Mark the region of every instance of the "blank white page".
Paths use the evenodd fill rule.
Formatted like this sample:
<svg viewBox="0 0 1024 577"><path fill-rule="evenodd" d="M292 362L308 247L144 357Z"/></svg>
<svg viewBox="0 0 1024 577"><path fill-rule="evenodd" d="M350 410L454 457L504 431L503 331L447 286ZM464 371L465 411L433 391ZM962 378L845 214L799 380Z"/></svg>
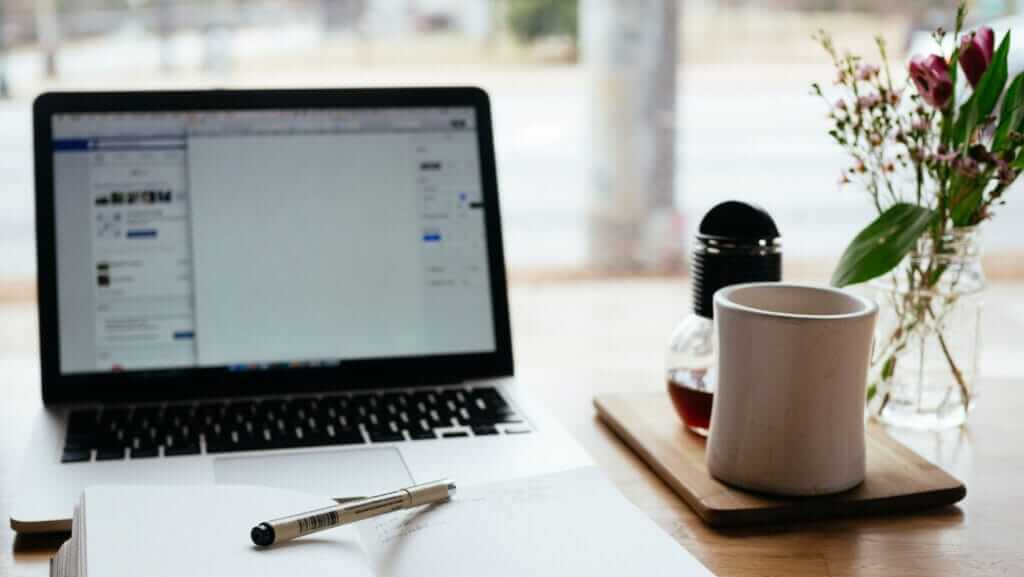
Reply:
<svg viewBox="0 0 1024 577"><path fill-rule="evenodd" d="M461 488L451 502L361 522L359 531L378 577L421 577L429 573L451 577L523 577L539 575L566 577L640 576L703 577L713 576L705 567L620 494L596 468L591 467L539 477Z"/></svg>
<svg viewBox="0 0 1024 577"><path fill-rule="evenodd" d="M213 486L100 486L87 489L84 497L87 527L85 552L88 574L97 577L172 577L195 576L226 577L268 577L336 575L347 577L367 577L371 575L367 557L352 527L341 527L263 550L251 544L250 529L262 521L330 505L331 499L306 494L263 487L217 485Z"/></svg>

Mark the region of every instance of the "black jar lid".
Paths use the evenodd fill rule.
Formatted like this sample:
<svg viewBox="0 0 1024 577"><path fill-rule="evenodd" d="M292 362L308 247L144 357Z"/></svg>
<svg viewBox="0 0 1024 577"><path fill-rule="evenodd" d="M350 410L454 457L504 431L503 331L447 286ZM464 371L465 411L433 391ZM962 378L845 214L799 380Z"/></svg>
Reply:
<svg viewBox="0 0 1024 577"><path fill-rule="evenodd" d="M713 319L713 295L719 289L730 285L751 282L771 282L781 280L781 255L780 236L774 221L768 213L759 207L738 201L727 201L714 206L702 219L696 239L692 263L694 310L697 315Z"/></svg>

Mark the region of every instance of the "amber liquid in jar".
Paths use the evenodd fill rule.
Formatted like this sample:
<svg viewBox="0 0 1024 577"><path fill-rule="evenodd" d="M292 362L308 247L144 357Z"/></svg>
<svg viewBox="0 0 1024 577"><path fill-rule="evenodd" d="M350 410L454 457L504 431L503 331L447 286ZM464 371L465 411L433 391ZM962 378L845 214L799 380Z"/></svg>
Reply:
<svg viewBox="0 0 1024 577"><path fill-rule="evenodd" d="M710 421L714 395L705 381L707 374L707 369L677 369L668 371L667 387L674 407L688 429L701 436L707 436L710 428Z"/></svg>

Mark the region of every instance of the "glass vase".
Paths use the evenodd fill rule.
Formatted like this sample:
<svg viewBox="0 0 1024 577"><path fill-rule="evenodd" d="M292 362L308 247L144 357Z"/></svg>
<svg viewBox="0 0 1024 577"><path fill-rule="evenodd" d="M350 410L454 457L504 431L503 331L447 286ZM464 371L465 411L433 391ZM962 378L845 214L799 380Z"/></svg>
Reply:
<svg viewBox="0 0 1024 577"><path fill-rule="evenodd" d="M868 392L868 410L872 418L886 425L929 430L941 430L965 424L978 396L980 325L986 281L981 264L978 229L971 227L955 229L939 235L925 234L892 273L872 283L876 300L880 308Z"/></svg>

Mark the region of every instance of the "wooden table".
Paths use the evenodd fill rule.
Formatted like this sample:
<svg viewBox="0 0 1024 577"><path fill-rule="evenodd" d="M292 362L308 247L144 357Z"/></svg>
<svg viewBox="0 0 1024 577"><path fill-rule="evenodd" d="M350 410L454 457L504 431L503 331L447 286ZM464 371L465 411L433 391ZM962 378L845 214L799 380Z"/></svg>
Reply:
<svg viewBox="0 0 1024 577"><path fill-rule="evenodd" d="M706 527L658 478L595 418L589 401L594 393L636 388L636 371L530 371L523 376L628 497L719 576L919 576L1020 575L1024 572L1024 517L1020 512L1024 487L1024 426L1019 416L1024 413L1024 380L990 382L969 429L940 434L901 434L899 438L923 455L960 477L968 485L968 497L958 506L916 515L824 522L765 529L713 530ZM64 537L16 538L6 527L0 533L0 575L47 575L47 560ZM11 456L22 430L8 422L4 429L2 482L0 486L0 516L5 519L12 489Z"/></svg>
<svg viewBox="0 0 1024 577"><path fill-rule="evenodd" d="M894 432L895 437L967 483L968 497L958 505L921 514L812 523L757 529L711 530L636 456L595 417L589 400L592 394L653 387L636 385L639 373L629 370L596 372L578 371L523 375L539 388L538 393L622 491L629 498L719 576L874 576L929 577L983 575L1024 575L1024 517L1021 513L1024 487L1024 391L1024 380L988 381L969 428L939 434Z"/></svg>
<svg viewBox="0 0 1024 577"><path fill-rule="evenodd" d="M986 380L970 428L940 434L894 433L903 442L965 481L969 496L957 506L916 515L823 522L762 529L710 530L637 458L595 418L591 400L598 393L661 389L661 347L676 315L686 309L685 286L678 282L664 285L643 284L626 289L632 297L624 302L621 289L601 285L584 290L558 287L513 290L512 297L517 356L521 379L543 400L629 498L719 576L921 576L1024 575L1024 497L1024 377ZM34 338L34 321L29 304L13 312L0 308L0 443L0 518L6 519L26 424L17 415L38 401ZM46 576L48 559L64 537L16 538L6 526L0 529L0 576ZM667 312L661 304L671 298L678 310ZM1003 367L1016 367L1010 358Z"/></svg>

